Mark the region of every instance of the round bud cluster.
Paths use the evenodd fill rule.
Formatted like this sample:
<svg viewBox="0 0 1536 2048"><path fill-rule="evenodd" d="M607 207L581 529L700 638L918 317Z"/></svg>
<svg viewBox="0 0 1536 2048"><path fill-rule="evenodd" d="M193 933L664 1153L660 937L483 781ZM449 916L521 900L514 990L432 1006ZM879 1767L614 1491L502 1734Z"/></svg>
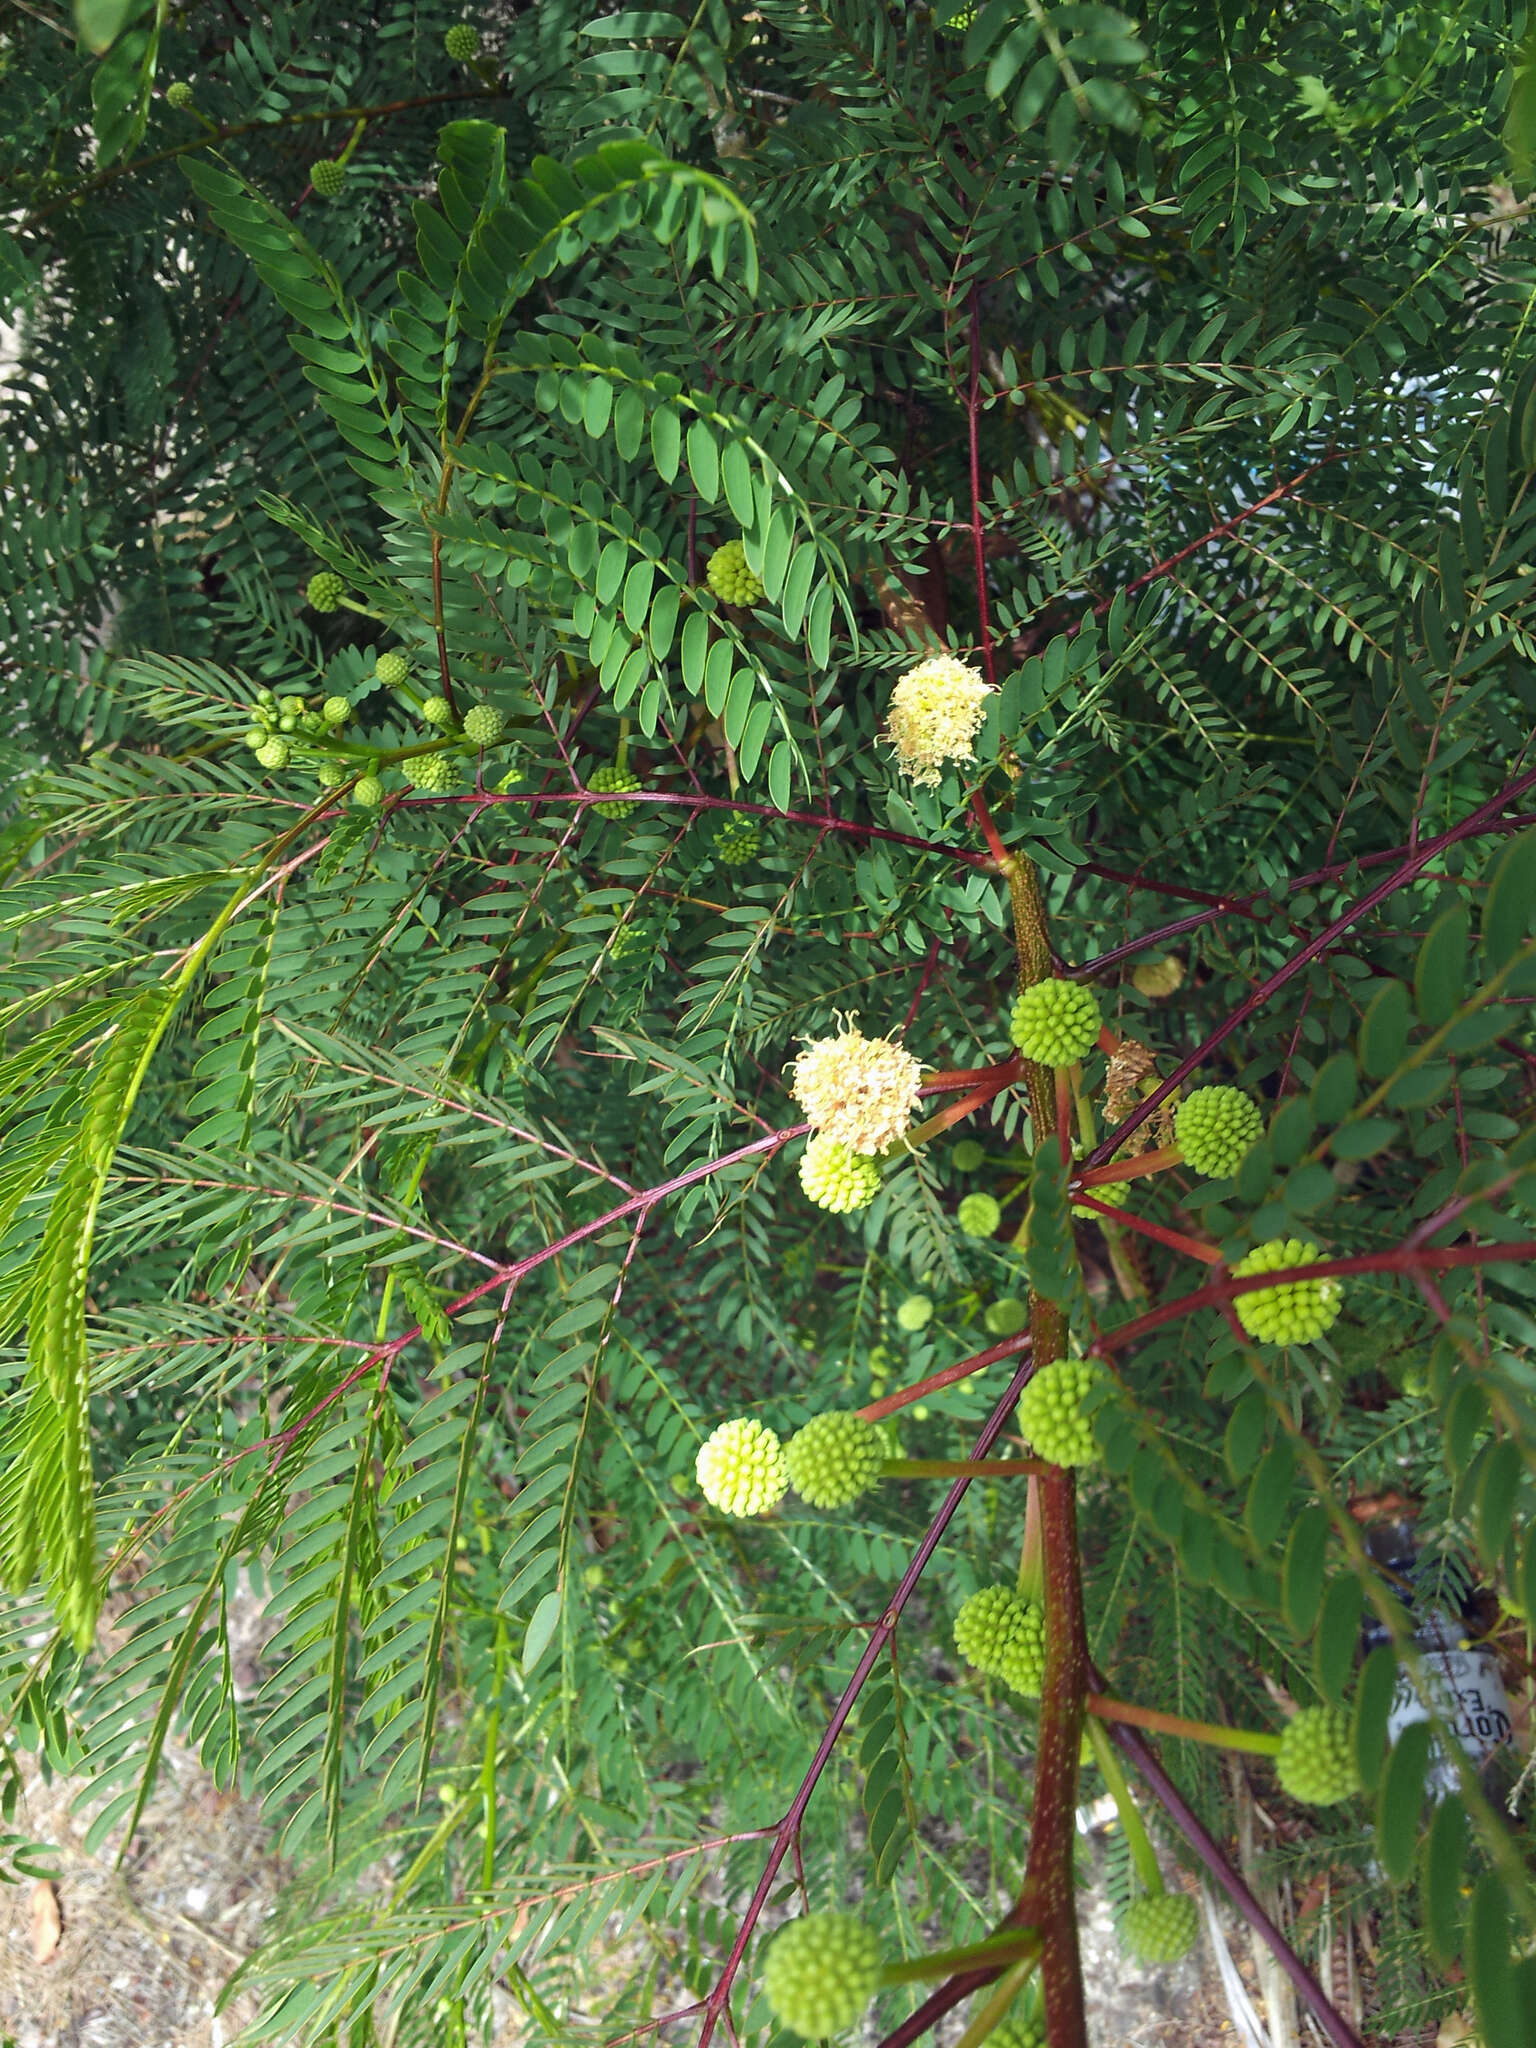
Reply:
<svg viewBox="0 0 1536 2048"><path fill-rule="evenodd" d="M275 772L287 767L292 757L289 735L301 732L322 732L326 729L320 717L307 711L302 697L291 695L279 699L270 688L264 687L257 691L251 714L251 725L244 735L244 742L264 768Z"/></svg>
<svg viewBox="0 0 1536 2048"><path fill-rule="evenodd" d="M908 1297L901 1302L896 1311L896 1322L903 1331L914 1334L924 1329L932 1319L933 1305L929 1297L920 1294Z"/></svg>
<svg viewBox="0 0 1536 2048"><path fill-rule="evenodd" d="M642 923L631 920L616 925L608 945L609 958L616 962L653 951L656 937L649 927Z"/></svg>
<svg viewBox="0 0 1536 2048"><path fill-rule="evenodd" d="M1232 1175L1246 1153L1263 1134L1263 1120L1258 1107L1248 1095L1234 1087L1217 1085L1196 1089L1180 1103L1175 1116L1175 1139L1191 1169L1210 1180Z"/></svg>
<svg viewBox="0 0 1536 2048"><path fill-rule="evenodd" d="M340 608L346 589L345 580L332 570L321 570L311 577L306 588L306 603L317 612L326 613L333 612Z"/></svg>
<svg viewBox="0 0 1536 2048"><path fill-rule="evenodd" d="M1133 985L1140 994L1156 999L1161 999L1176 993L1183 983L1185 972L1183 961L1177 956L1166 956L1139 963L1132 971L1131 978Z"/></svg>
<svg viewBox="0 0 1536 2048"><path fill-rule="evenodd" d="M885 736L895 751L898 767L920 786L937 787L946 762L974 759L974 738L984 716L986 700L993 692L978 670L947 653L928 656L899 678L889 703Z"/></svg>
<svg viewBox="0 0 1536 2048"><path fill-rule="evenodd" d="M1018 1297L1006 1296L991 1303L984 1312L983 1321L988 1334L1001 1339L1013 1336L1021 1332L1028 1324L1029 1316L1027 1303Z"/></svg>
<svg viewBox="0 0 1536 2048"><path fill-rule="evenodd" d="M419 715L424 723L436 728L446 728L453 723L453 712L447 698L441 695L431 695L422 702Z"/></svg>
<svg viewBox="0 0 1536 2048"><path fill-rule="evenodd" d="M338 727L347 721L351 713L352 707L349 699L338 694L329 696L325 699L321 708L321 716L325 724L330 727Z"/></svg>
<svg viewBox="0 0 1536 2048"><path fill-rule="evenodd" d="M1129 1198L1130 1189L1128 1184L1123 1182L1110 1182L1090 1187L1083 1192L1097 1201L1116 1207L1124 1206ZM1104 1222L1110 1220L1102 1217L1085 1202L1074 1202L1071 1210L1072 1216L1086 1220Z"/></svg>
<svg viewBox="0 0 1536 2048"><path fill-rule="evenodd" d="M1016 2018L1011 2013L986 2037L993 2048L1047 2048L1043 2017L1037 2014Z"/></svg>
<svg viewBox="0 0 1536 2048"><path fill-rule="evenodd" d="M177 111L186 111L191 109L194 103L194 90L188 81L176 80L168 84L165 91L165 98L168 105Z"/></svg>
<svg viewBox="0 0 1536 2048"><path fill-rule="evenodd" d="M452 789L457 781L457 772L453 764L445 754L435 753L416 757L400 764L412 787L421 793L441 795Z"/></svg>
<svg viewBox="0 0 1536 2048"><path fill-rule="evenodd" d="M1027 1697L1036 1698L1041 1694L1045 1668L1045 1619L1043 1609L1032 1603L1022 1603L1022 1618L1000 1656L997 1674L1011 1689Z"/></svg>
<svg viewBox="0 0 1536 2048"><path fill-rule="evenodd" d="M994 1197L984 1192L975 1192L964 1196L958 1206L956 1214L959 1227L964 1234L978 1238L990 1238L996 1230L1001 1219L1001 1208Z"/></svg>
<svg viewBox="0 0 1536 2048"><path fill-rule="evenodd" d="M494 706L481 703L470 708L464 717L463 730L465 739L475 746L482 748L495 745L501 737L504 723L501 712Z"/></svg>
<svg viewBox="0 0 1536 2048"><path fill-rule="evenodd" d="M314 162L310 167L310 182L316 195L325 199L332 199L340 196L346 181L346 165L338 159L324 159Z"/></svg>
<svg viewBox="0 0 1536 2048"><path fill-rule="evenodd" d="M1132 1956L1146 1964L1174 1963L1190 1952L1198 1939L1199 1921L1195 1899L1182 1892L1144 1893L1132 1902L1121 1921L1120 1934L1125 1947Z"/></svg>
<svg viewBox="0 0 1536 2048"><path fill-rule="evenodd" d="M969 1174L980 1168L985 1159L985 1150L981 1143L973 1139L963 1139L954 1146L951 1156L953 1167L959 1173Z"/></svg>
<svg viewBox="0 0 1536 2048"><path fill-rule="evenodd" d="M1283 1731L1275 1764L1281 1785L1294 1798L1307 1804L1330 1805L1343 1801L1361 1789L1352 1740L1349 1715L1343 1710L1326 1705L1300 1710Z"/></svg>
<svg viewBox="0 0 1536 2048"><path fill-rule="evenodd" d="M376 775L368 774L361 777L354 787L352 799L355 805L365 809L374 809L379 807L384 800L385 790L382 782Z"/></svg>
<svg viewBox="0 0 1536 2048"><path fill-rule="evenodd" d="M1342 1288L1337 1280L1326 1278L1288 1282L1236 1296L1233 1304L1242 1327L1255 1339L1280 1345L1310 1342L1323 1333L1335 1322L1341 1310ZM1318 1245L1293 1238L1270 1240L1251 1251L1232 1268L1233 1276L1241 1278L1316 1262L1322 1258Z"/></svg>
<svg viewBox="0 0 1536 2048"><path fill-rule="evenodd" d="M405 657L397 651L388 650L376 656L375 671L378 682L384 686L392 688L401 686L407 681L409 674L409 664Z"/></svg>
<svg viewBox="0 0 1536 2048"><path fill-rule="evenodd" d="M611 763L599 766L588 778L588 788L594 791L624 793L640 789L642 785L639 778L626 768ZM639 807L631 801L614 801L595 804L592 808L604 817L620 819L628 816Z"/></svg>
<svg viewBox="0 0 1536 2048"><path fill-rule="evenodd" d="M751 819L732 819L716 831L713 842L715 857L728 866L742 866L755 859L760 849L762 836L759 826Z"/></svg>
<svg viewBox="0 0 1536 2048"><path fill-rule="evenodd" d="M791 1074L792 1093L815 1130L837 1139L858 1154L877 1154L896 1142L904 1134L920 1096L921 1065L906 1049L887 1038L868 1039L851 1024L836 1037L809 1042L793 1063Z"/></svg>
<svg viewBox="0 0 1536 2048"><path fill-rule="evenodd" d="M764 586L758 576L747 566L743 544L737 539L725 543L711 552L706 565L706 576L709 587L722 602L744 606L755 604L764 594Z"/></svg>
<svg viewBox="0 0 1536 2048"><path fill-rule="evenodd" d="M1091 989L1082 984L1058 978L1041 981L1022 991L1013 1006L1010 1023L1010 1038L1028 1060L1052 1067L1068 1066L1082 1059L1097 1041L1102 1022L1099 1004Z"/></svg>
<svg viewBox="0 0 1536 2048"><path fill-rule="evenodd" d="M872 1160L854 1154L846 1145L821 1133L810 1137L798 1169L803 1190L814 1204L833 1213L845 1213L866 1207L880 1190L880 1171Z"/></svg>
<svg viewBox="0 0 1536 2048"><path fill-rule="evenodd" d="M783 1927L770 1945L762 1968L763 1989L778 2024L806 2039L819 2040L838 2033L861 2017L879 1985L880 1953L877 1939L859 1919L846 1913L828 1912L804 1916Z"/></svg>
<svg viewBox="0 0 1536 2048"><path fill-rule="evenodd" d="M1090 1423L1082 1411L1082 1398L1101 1382L1101 1369L1090 1359L1061 1359L1040 1369L1027 1384L1017 1406L1019 1426L1039 1457L1059 1466L1079 1466L1094 1462L1099 1455Z"/></svg>
<svg viewBox="0 0 1536 2048"><path fill-rule="evenodd" d="M776 1434L756 1419L735 1419L719 1425L706 1440L697 1454L695 1470L700 1489L710 1504L733 1517L744 1518L765 1513L781 1500L787 1488L788 1476L782 1447Z"/></svg>
<svg viewBox="0 0 1536 2048"><path fill-rule="evenodd" d="M1011 1646L1030 1631L1030 1605L1012 1588L999 1584L982 1589L965 1600L955 1617L953 1632L957 1653L969 1664L987 1675L999 1675Z"/></svg>
<svg viewBox="0 0 1536 2048"><path fill-rule="evenodd" d="M848 1506L878 1481L885 1452L880 1432L874 1425L852 1411L830 1411L813 1417L784 1447L790 1486L812 1507L835 1509Z"/></svg>
<svg viewBox="0 0 1536 2048"><path fill-rule="evenodd" d="M479 32L472 24L460 22L450 26L445 33L444 44L446 54L456 62L465 63L471 62L478 54L480 46Z"/></svg>

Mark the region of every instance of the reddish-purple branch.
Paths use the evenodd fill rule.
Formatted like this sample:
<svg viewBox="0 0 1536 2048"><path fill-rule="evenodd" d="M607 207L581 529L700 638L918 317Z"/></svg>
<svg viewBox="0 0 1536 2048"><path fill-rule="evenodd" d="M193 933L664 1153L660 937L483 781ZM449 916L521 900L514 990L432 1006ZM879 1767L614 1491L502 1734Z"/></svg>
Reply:
<svg viewBox="0 0 1536 2048"><path fill-rule="evenodd" d="M1094 606L1093 616L1104 616L1118 597L1127 596L1170 572L1180 564L1206 546L1227 536L1252 517L1292 493L1322 468L1341 458L1343 451L1336 451L1322 457L1292 478L1277 486L1266 495L1210 529L1197 539L1155 565Z"/></svg>
<svg viewBox="0 0 1536 2048"><path fill-rule="evenodd" d="M1338 2048L1363 2048L1360 2038L1330 2003L1320 1987L1160 1765L1150 1745L1138 1731L1121 1723L1110 1724L1108 1735L1129 1758L1203 1865L1226 1893L1249 1926L1261 1936L1321 2031Z"/></svg>
<svg viewBox="0 0 1536 2048"><path fill-rule="evenodd" d="M824 1732L800 1786L776 1832L775 1841L716 1984L708 1999L698 2048L706 2048L725 2008L730 1990L779 1869L798 1831L813 1793L866 1680L891 1639L902 1610L922 1576L971 1481L962 1477L951 1486L872 1632ZM984 1459L1002 1433L1022 1390L1033 1373L1033 1361L1025 1360L976 1439L970 1458Z"/></svg>
<svg viewBox="0 0 1536 2048"><path fill-rule="evenodd" d="M1125 1142L1214 1051L1314 959L1325 953L1339 936L1402 887L1417 879L1421 871L1449 846L1473 836L1536 783L1534 768L1471 812L1460 824L1424 843L1379 884L1351 906L1265 980L1090 1153L1085 1165L1105 1163Z"/></svg>

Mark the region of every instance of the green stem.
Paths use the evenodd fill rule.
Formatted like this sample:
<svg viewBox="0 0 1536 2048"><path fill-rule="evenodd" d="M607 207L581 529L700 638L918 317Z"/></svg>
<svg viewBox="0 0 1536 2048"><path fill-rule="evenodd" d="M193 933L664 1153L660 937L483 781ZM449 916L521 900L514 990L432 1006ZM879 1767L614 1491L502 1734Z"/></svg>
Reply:
<svg viewBox="0 0 1536 2048"><path fill-rule="evenodd" d="M879 1974L880 1985L885 1986L945 1977L978 1965L987 1966L1032 1961L1038 1953L1040 1944L1039 1931L1033 1928L1012 1928L1001 1934L990 1936L978 1942L923 1956L908 1961L883 1964Z"/></svg>
<svg viewBox="0 0 1536 2048"><path fill-rule="evenodd" d="M1086 1731L1099 1769L1114 1800L1136 1870L1144 1888L1149 1894L1161 1894L1164 1889L1163 1878L1149 1837L1111 1743L1100 1723L1090 1716L1086 1722Z"/></svg>
<svg viewBox="0 0 1536 2048"><path fill-rule="evenodd" d="M497 1802L496 1797L497 1762L499 1745L501 1698L504 1685L508 1642L507 1628L503 1618L497 1617L493 1657L493 1694L488 1719L482 1760L481 1793L483 1806L484 1836L481 1877L481 1889L488 1894L492 1889L495 1871Z"/></svg>
<svg viewBox="0 0 1536 2048"><path fill-rule="evenodd" d="M1040 1488L1032 1483L1028 1491L1016 1589L1021 1598L1037 1606L1043 1604L1045 1583Z"/></svg>
<svg viewBox="0 0 1536 2048"><path fill-rule="evenodd" d="M1089 1692L1086 1702L1088 1714L1099 1719L1115 1721L1224 1749L1267 1756L1275 1756L1280 1749L1281 1736L1268 1732L1238 1729L1221 1724L1193 1721L1180 1716Z"/></svg>

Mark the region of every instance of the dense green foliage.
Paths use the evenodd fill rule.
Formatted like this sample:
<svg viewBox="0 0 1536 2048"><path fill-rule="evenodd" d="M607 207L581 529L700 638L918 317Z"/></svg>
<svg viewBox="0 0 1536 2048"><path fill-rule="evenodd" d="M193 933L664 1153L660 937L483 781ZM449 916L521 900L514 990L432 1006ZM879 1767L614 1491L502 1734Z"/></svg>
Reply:
<svg viewBox="0 0 1536 2048"><path fill-rule="evenodd" d="M552 2039L600 2039L717 1991L745 1901L859 1656L928 1529L927 1566L830 1753L797 1835L812 1904L861 1903L889 1958L979 1940L1019 1892L1038 1707L954 1656L955 1610L1018 1567L1026 1487L975 1477L937 1530L943 1477L895 1475L847 1506L733 1521L700 1498L698 1446L738 1413L790 1434L987 1351L992 1362L881 1417L892 1459L955 1460L1000 1438L1025 1337L989 1310L1033 1291L1107 1360L1081 1492L1087 1643L1112 1692L1182 1718L1277 1730L1276 1696L1345 1708L1365 1794L1310 1813L1272 1862L1375 1920L1371 2027L1388 2040L1474 1994L1489 2048L1529 2041L1536 1998L1530 1818L1465 1775L1429 1821L1422 1735L1385 1747L1397 1648L1356 1669L1361 1614L1411 1636L1348 1508L1390 1490L1418 1503L1427 1585L1482 1586L1511 1682L1524 1671L1535 1416L1535 836L1522 836L1536 689L1536 241L1523 198L1523 7L1168 0L1136 24L1102 6L789 0L608 13L578 0L509 8L451 59L447 5L162 7L89 0L83 48L29 11L0 43L8 225L0 269L20 356L0 391L6 692L0 1326L0 1726L114 1794L94 1838L129 1832L170 1737L261 1797L299 1871L283 1923L242 1975L270 1995L268 2038L309 2043L475 2039L499 1981ZM917 1054L955 1118L887 1160L875 1199L840 1215L806 1199L785 1065L847 1013ZM1179 1164L1078 1197L1010 1056L1019 974L1093 984L1106 1029L1071 1085L1079 1148L1099 1166L1173 1144L1174 1086L1237 1085L1262 1105L1266 1134L1220 1182ZM994 680L970 762L915 780L882 734L896 678L945 644ZM1175 1306L1267 1242L1356 1266L1309 1282L1303 1345L1262 1292ZM978 786L1010 857L1039 871L1054 956L1015 958L1009 890L969 803ZM1217 1837L1230 1825L1225 1765L1181 1738L1165 1761ZM243 1589L269 1617L260 1690L236 1688L226 1614ZM735 1984L737 2031L769 2038L754 1945ZM1115 1872L1123 1911L1149 1879L1134 1842ZM996 1235L960 1227L965 1195L1002 1205ZM394 1884L358 1891L386 1843ZM892 2027L922 1993L881 1992Z"/></svg>

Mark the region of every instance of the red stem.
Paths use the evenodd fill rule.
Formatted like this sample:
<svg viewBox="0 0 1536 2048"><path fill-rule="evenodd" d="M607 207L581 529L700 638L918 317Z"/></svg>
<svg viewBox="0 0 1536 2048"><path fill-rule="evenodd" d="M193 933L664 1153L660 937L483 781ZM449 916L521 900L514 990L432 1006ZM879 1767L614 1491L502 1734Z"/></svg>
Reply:
<svg viewBox="0 0 1536 2048"><path fill-rule="evenodd" d="M964 1477L953 1484L904 1572L854 1669L797 1792L777 1830L764 1870L747 1906L720 1977L708 1998L698 2048L706 2048L724 2011L733 1982L780 1867L798 1831L815 1788L867 1678L891 1640L900 1615L939 1544L972 1481ZM1034 1370L1031 1361L1024 1361L978 1437L970 1457L984 1459L1002 1433L1023 1388Z"/></svg>
<svg viewBox="0 0 1536 2048"><path fill-rule="evenodd" d="M986 581L979 442L980 391L980 336L979 287L973 282L969 292L969 377L966 404L968 430L971 519L970 523L977 588L978 620L983 666L987 682L995 686L995 652L991 630Z"/></svg>
<svg viewBox="0 0 1536 2048"><path fill-rule="evenodd" d="M1134 1765L1185 1840L1251 1928L1261 1936L1312 2018L1335 2048L1364 2048L1360 2038L1331 2004L1320 1987L1164 1771L1152 1749L1138 1731L1120 1722L1110 1725L1109 1736Z"/></svg>
<svg viewBox="0 0 1536 2048"><path fill-rule="evenodd" d="M1393 1270L1413 1276L1457 1267L1536 1259L1536 1239L1509 1243L1486 1243L1432 1250L1406 1248L1315 1262L1284 1269L1283 1278L1287 1281ZM1233 1297L1277 1284L1274 1272L1237 1278L1227 1275L1212 1284L1173 1300L1096 1339L1092 1351L1105 1356L1132 1346L1159 1327L1203 1307L1222 1307Z"/></svg>
<svg viewBox="0 0 1536 2048"><path fill-rule="evenodd" d="M1449 846L1475 834L1510 803L1536 784L1534 768L1473 811L1461 824L1427 842L1405 860L1385 880L1361 898L1264 981L1149 1095L1090 1154L1085 1164L1103 1164L1218 1047L1314 959L1327 950L1335 939L1402 887L1415 879L1426 866Z"/></svg>
<svg viewBox="0 0 1536 2048"><path fill-rule="evenodd" d="M1199 538L1157 564L1093 607L1093 616L1104 616L1118 597L1127 596L1166 574L1204 547L1227 536L1249 519L1294 491L1322 468L1342 458L1344 451L1335 451L1324 456L1287 481L1277 486L1265 496L1209 530Z"/></svg>
<svg viewBox="0 0 1536 2048"><path fill-rule="evenodd" d="M1028 1352L1032 1340L1027 1332L932 1374L909 1386L869 1404L856 1411L864 1420L876 1422L927 1395L957 1382L1004 1358Z"/></svg>

